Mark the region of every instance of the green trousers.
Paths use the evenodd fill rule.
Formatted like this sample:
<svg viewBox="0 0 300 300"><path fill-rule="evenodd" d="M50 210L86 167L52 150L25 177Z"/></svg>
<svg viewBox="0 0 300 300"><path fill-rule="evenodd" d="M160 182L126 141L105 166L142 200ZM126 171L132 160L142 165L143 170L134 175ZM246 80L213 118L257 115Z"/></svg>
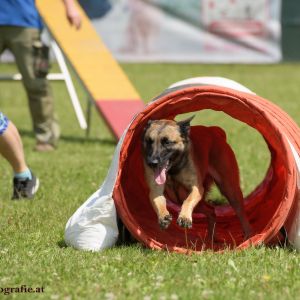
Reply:
<svg viewBox="0 0 300 300"><path fill-rule="evenodd" d="M33 28L29 28L10 26L0 26L0 55L5 49L9 49L13 53L18 68L23 78L23 83L27 93L34 131L37 141L43 143L49 143L56 146L60 132L56 116L54 110L54 103L51 89L48 80L43 76L39 76L36 71L36 66L35 62L36 56L34 50L34 44L40 41L40 30Z"/></svg>

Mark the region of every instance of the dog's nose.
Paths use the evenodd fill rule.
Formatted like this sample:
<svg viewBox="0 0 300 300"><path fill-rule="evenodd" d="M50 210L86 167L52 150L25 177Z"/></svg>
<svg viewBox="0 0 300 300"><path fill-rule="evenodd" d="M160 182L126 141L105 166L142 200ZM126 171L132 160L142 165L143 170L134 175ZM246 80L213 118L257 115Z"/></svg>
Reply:
<svg viewBox="0 0 300 300"><path fill-rule="evenodd" d="M152 168L156 168L158 166L159 162L159 160L155 158L154 159L152 158L148 158L147 162L150 167Z"/></svg>

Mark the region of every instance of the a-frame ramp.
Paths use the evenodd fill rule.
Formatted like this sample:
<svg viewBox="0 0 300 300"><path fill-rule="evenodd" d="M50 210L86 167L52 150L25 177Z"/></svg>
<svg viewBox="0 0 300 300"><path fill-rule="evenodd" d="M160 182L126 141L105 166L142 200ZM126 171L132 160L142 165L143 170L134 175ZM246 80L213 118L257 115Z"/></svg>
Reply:
<svg viewBox="0 0 300 300"><path fill-rule="evenodd" d="M69 61L93 100L94 100L97 108L116 138L119 138L134 115L142 109L144 105L139 95L121 68L115 60L95 30L84 12L79 5L77 5L82 17L82 25L80 30L76 30L68 23L64 6L62 0L36 0L36 5L40 14L51 34L58 44Z"/></svg>

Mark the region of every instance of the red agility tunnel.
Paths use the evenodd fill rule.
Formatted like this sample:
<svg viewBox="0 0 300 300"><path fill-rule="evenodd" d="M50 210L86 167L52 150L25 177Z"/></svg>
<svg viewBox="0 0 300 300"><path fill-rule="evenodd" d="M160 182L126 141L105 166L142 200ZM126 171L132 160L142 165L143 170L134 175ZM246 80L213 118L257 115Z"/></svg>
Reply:
<svg viewBox="0 0 300 300"><path fill-rule="evenodd" d="M295 204L298 192L297 183L297 168L291 148L299 154L300 148L300 130L292 119L276 105L256 95L222 87L194 85L168 90L148 105L132 122L125 136L120 154L119 169L113 194L118 213L125 225L136 239L148 247L156 249L166 249L179 252L193 251L197 252L206 249L220 250L231 248L243 249L251 245L266 244L277 238L280 230L285 224ZM263 136L270 150L271 162L264 179L245 199L245 207L248 218L254 230L254 235L248 240L244 241L240 224L234 212L230 206L219 206L215 208L217 219L216 229L219 237L225 242L206 244L203 241L207 233L207 224L206 217L196 210L193 215L193 228L186 230L176 225L176 221L180 207L176 202L168 198L168 208L173 216L173 220L169 228L163 231L159 228L156 215L150 203L148 196L148 188L145 182L141 146L141 141L144 127L150 119L174 119L178 114L200 111L206 109L221 111L255 129ZM191 137L197 150L197 144L201 143L201 138L197 138L197 126L192 126Z"/></svg>

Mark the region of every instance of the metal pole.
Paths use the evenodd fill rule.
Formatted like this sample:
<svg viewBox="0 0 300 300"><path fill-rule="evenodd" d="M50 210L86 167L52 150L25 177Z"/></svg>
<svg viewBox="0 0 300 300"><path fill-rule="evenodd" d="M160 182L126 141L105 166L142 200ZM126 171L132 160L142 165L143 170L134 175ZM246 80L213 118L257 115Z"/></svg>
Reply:
<svg viewBox="0 0 300 300"><path fill-rule="evenodd" d="M87 124L86 137L89 137L90 132L91 120L91 114L92 102L93 104L92 98L91 100L89 96L87 99L87 113L86 111Z"/></svg>
<svg viewBox="0 0 300 300"><path fill-rule="evenodd" d="M21 81L22 79L22 75L19 73L15 73L17 74L0 74L0 81ZM47 75L47 79L53 81L65 81L65 77L63 74L59 73L50 73Z"/></svg>
<svg viewBox="0 0 300 300"><path fill-rule="evenodd" d="M65 80L67 88L68 91L71 99L72 104L74 109L79 123L81 128L85 130L87 129L87 124L76 92L69 72L63 55L60 49L57 44L53 39L51 42L51 46L55 55L55 56Z"/></svg>

